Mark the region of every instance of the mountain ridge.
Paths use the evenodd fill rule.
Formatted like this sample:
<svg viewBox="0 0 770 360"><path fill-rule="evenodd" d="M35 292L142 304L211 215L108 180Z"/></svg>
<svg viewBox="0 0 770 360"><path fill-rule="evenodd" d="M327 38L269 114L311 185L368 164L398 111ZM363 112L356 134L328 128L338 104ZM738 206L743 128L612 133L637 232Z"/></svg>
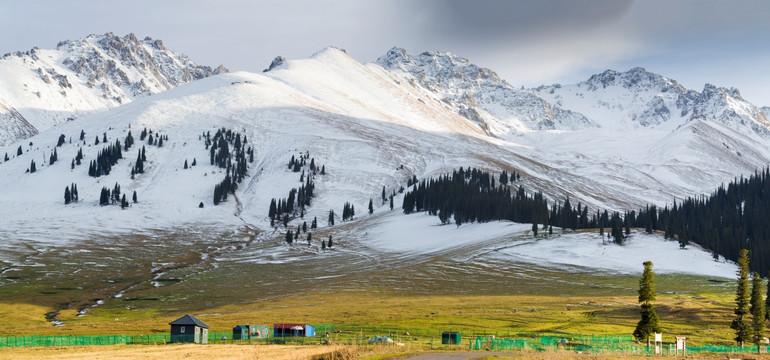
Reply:
<svg viewBox="0 0 770 360"><path fill-rule="evenodd" d="M58 43L55 49L41 49L36 47L24 52L19 51L5 54L0 60L0 75L5 81L0 91L0 119L6 119L0 123L0 145L31 136L38 132L85 114L107 110L141 97L155 94L194 80L228 71L223 65L216 68L196 65L186 56L166 49L161 40L153 40L149 36L139 41L133 33L121 37L108 33L101 35L90 35L80 40L66 40Z"/></svg>
<svg viewBox="0 0 770 360"><path fill-rule="evenodd" d="M272 230L265 216L271 198L286 197L296 175L286 169L288 158L305 151L327 167L329 181L318 181L317 196L306 216L322 217L346 201L364 209L369 198L377 198L384 185L389 193L405 185L413 177L424 178L445 174L460 166L472 166L495 172L506 170L522 174L521 186L532 192L542 191L551 203L569 198L595 209L625 210L650 203L662 206L679 197L710 193L716 186L740 174L748 174L770 161L766 138L752 131L738 131L728 124L701 116L678 123L669 120L643 126L633 119L602 118L584 88L566 92L566 86L518 90L483 69L473 70L469 61L456 59L448 53L429 52L413 66L427 66L423 81L401 67L403 59L391 63L389 70L378 63L361 64L337 47L325 48L307 59L286 60L266 73L237 72L193 81L151 97L143 97L107 112L93 112L2 148L11 158L1 164L0 185L7 200L34 213L46 213L49 207L58 207L63 187L76 181L86 202L68 207L76 210L49 215L67 223L72 217L91 216L104 223L118 220L123 211L97 206L94 197L102 186L120 183L126 191L138 190L141 201L136 207L148 212L148 218L129 215L136 223L150 223L156 226L203 221ZM245 134L256 151L255 162L237 191L238 206L231 201L212 207L210 193L223 176L222 170L207 166L209 155L199 142L201 134L225 127ZM506 121L491 117L488 126L468 118L460 109L479 109L477 113L492 116L483 106L492 107L501 95L515 90L521 98L535 100L517 105L516 110L536 114L550 97L562 102L559 106L587 119L592 126L539 130L524 126L521 131L511 127L498 135L493 132ZM169 137L162 148L148 147L146 173L129 179L137 149L129 149L111 174L96 179L88 177L83 166L69 166L81 146L87 162L93 160L105 144L94 145L94 137L123 141L130 130L135 138L144 127ZM677 100L647 86L648 91L636 93L636 104L621 96L607 98L601 111L625 114L646 109L647 99L660 99L667 108ZM440 86L456 81L464 91L476 91L472 102ZM25 219L23 214L7 213L6 218L31 225L36 218ZM36 174L24 174L33 159L39 165ZM61 161L51 165L46 162L55 149ZM26 198L32 189L46 189L31 200ZM194 169L182 169L182 164L197 159ZM580 100L586 109L576 109L569 100ZM60 147L54 146L62 134L67 141ZM595 91L620 88L609 83ZM77 140L82 129L86 140ZM437 79L433 71L444 71ZM15 155L21 146L23 155Z"/></svg>

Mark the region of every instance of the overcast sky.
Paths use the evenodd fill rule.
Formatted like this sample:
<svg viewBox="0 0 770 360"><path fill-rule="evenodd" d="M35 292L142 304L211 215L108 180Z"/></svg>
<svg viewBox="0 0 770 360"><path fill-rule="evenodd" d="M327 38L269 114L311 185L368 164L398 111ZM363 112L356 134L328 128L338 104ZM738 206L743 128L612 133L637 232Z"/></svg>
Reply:
<svg viewBox="0 0 770 360"><path fill-rule="evenodd" d="M249 0L154 0L112 1L69 0L41 1L30 0L0 2L0 53L27 50L34 46L53 49L59 41L109 32L122 35L132 32L139 38L150 37L163 40L167 48L188 55L197 63L213 66L223 64L231 70L262 71L277 54L290 59L306 58L328 45L340 46L361 62L371 62L394 46L403 47L412 55L429 50L449 51L495 71L515 87L557 83L576 83L609 68L623 71L639 66L676 80L689 88L701 90L705 83L738 88L744 97L758 105L770 105L770 1L760 0L735 1L689 0L642 1L608 0L457 1L453 0L376 1L362 0L253 1Z"/></svg>

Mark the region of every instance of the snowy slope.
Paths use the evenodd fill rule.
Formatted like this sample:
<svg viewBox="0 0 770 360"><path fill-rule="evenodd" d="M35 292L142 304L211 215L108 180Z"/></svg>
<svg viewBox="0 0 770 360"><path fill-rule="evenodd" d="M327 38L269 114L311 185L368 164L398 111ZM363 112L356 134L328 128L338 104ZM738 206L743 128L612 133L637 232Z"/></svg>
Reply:
<svg viewBox="0 0 770 360"><path fill-rule="evenodd" d="M766 136L770 135L768 128L770 123L762 109L744 100L737 89L720 88L707 83L702 91L688 90L675 81L638 67L625 72L610 70L594 75L586 81L573 85L564 85L542 86L532 90L533 93L561 106L581 113L605 127L632 129L643 127L658 127L670 121L678 126L694 120L704 120L718 123L743 134Z"/></svg>
<svg viewBox="0 0 770 360"><path fill-rule="evenodd" d="M389 72L376 65L361 65L339 49L329 48L305 60L293 60L265 74L232 73L207 78L101 113L85 116L62 124L32 138L0 149L0 156L8 152L10 160L0 164L0 186L5 205L0 214L11 225L14 238L49 241L50 230L55 229L66 239L110 229L117 232L143 228L162 228L179 224L204 223L269 229L267 210L271 199L286 197L290 189L300 186L299 175L286 169L291 156L307 153L327 169L327 176L316 175L316 197L307 215L324 220L330 208L339 214L344 201L352 202L362 214L370 198L378 199L383 185L389 194L406 185L407 178L440 175L460 166L474 166L491 170L514 169L523 174L522 184L530 191L541 190L558 197L567 189L587 194L614 194L617 200L621 197L617 190L520 155L532 150L487 137L483 131L446 107L445 103L425 97L423 92L399 85ZM214 207L212 203L214 185L225 177L222 170L208 164L208 153L198 135L224 127L244 133L256 151L255 160L235 199ZM170 136L162 148L147 146L146 172L131 180L129 175L140 145L128 150L109 175L96 178L87 176L88 164L105 145L94 145L94 138L107 134L108 142L124 139L130 127L135 139L143 127ZM98 207L98 195L101 187L113 188L118 182L124 194L138 193L139 202L126 211L114 206ZM81 203L63 206L64 186L77 182ZM61 133L68 141L56 151L60 161L50 166L46 163ZM84 164L71 169L71 161L81 146L85 155ZM184 170L183 164L196 158L198 166ZM34 174L25 173L34 159L38 169ZM85 146L77 139L82 129L85 133ZM14 156L21 145L24 155Z"/></svg>
<svg viewBox="0 0 770 360"><path fill-rule="evenodd" d="M377 60L377 64L397 75L413 86L418 86L433 94L437 99L448 104L455 111L472 121L492 135L499 136L536 130L575 129L596 126L582 115L551 104L539 97L527 92L515 89L491 70L479 67L471 63L466 59L447 52L425 52L417 56L410 56L403 48L393 48Z"/></svg>
<svg viewBox="0 0 770 360"><path fill-rule="evenodd" d="M645 196L653 203L670 203L676 198L711 192L717 186L741 174L750 174L770 162L768 147L769 136L767 116L756 106L742 99L737 89L718 88L707 84L701 92L686 89L675 81L637 67L624 73L608 70L576 85L556 85L531 89L532 93L558 105L582 114L600 126L596 128L551 134L541 133L518 141L551 149L550 159L569 165L576 171L602 181L621 179L647 183Z"/></svg>
<svg viewBox="0 0 770 360"><path fill-rule="evenodd" d="M359 63L340 49L327 48L306 59L281 62L262 74L238 72L204 78L109 110L80 116L27 139L0 148L0 157L7 153L10 161L0 163L0 238L9 239L11 244L59 244L109 234L119 234L194 227L234 231L238 229L260 230L259 239L280 239L285 229L271 227L267 216L270 199L286 197L291 189L300 187L300 175L286 168L290 158L307 154L328 173L315 175L316 195L303 219L292 219L290 228L316 217L323 231L330 208L340 215L343 204L350 201L357 209L355 220L344 226L362 230L371 219L378 226L361 235L350 235L375 251L394 251L383 244L396 229L411 228L427 243L417 253L465 246L464 239L516 236L527 230L512 224L485 224L459 229L399 221L401 197L396 195L394 211L378 201L383 186L388 194L395 192L413 176L423 178L444 174L460 166L473 166L492 171L515 170L523 176L519 184L529 192L541 190L551 201L563 201L567 196L592 208L627 209L649 203L663 205L677 197L709 192L720 184L770 162L767 137L750 127L736 129L737 124L707 117L678 122L682 116L645 125L621 108L616 122L605 107L588 105L578 109L580 95L563 96L561 109L574 108L568 117L552 116L554 126L545 126L537 108L548 114L558 114L543 96L515 90L514 98L533 100L506 102L513 88L494 84L496 76L449 55L435 56L436 62L424 60L440 72L425 72L424 83L403 68ZM211 165L201 134L224 127L242 133L255 150L255 159L234 196L218 206L213 205L213 188L225 177L224 170ZM105 177L88 177L88 164L105 145L94 145L96 137L123 141L129 129L137 142ZM136 190L139 202L126 209L98 205L100 188L112 188L117 182L128 197ZM634 109L648 103L613 85L606 88L605 99ZM145 128L169 137L162 147L141 143L138 133ZM143 144L146 150L145 172L131 179L130 171ZM77 182L81 202L63 205L64 187ZM473 108L493 120L487 127L460 111ZM474 107L450 90L463 87L476 92ZM47 161L62 133L67 141L56 150L60 161L50 166ZM71 161L82 146L85 162L71 170ZM375 215L365 214L369 199L375 199ZM182 165L195 159L198 165L185 170ZM471 85L443 78L472 79ZM25 173L34 159L37 172ZM644 96L661 92L651 87ZM84 142L78 140L81 131L86 133ZM19 146L24 154L15 156ZM273 251L284 251L280 244Z"/></svg>
<svg viewBox="0 0 770 360"><path fill-rule="evenodd" d="M149 38L138 40L133 33L122 37L108 33L103 35L91 35L81 40L60 42L54 50L34 48L26 52L17 52L4 55L0 61L0 145L26 138L50 127L83 115L115 107L141 97L165 91L181 84L215 74L228 71L222 66L216 69L197 65L184 55L174 53L164 47L162 41Z"/></svg>

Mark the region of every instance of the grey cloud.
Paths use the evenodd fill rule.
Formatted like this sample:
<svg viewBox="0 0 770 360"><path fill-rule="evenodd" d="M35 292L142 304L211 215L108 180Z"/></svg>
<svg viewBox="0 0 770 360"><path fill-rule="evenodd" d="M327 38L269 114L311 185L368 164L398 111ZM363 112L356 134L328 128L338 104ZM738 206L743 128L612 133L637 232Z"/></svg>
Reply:
<svg viewBox="0 0 770 360"><path fill-rule="evenodd" d="M521 1L489 0L483 1L438 0L419 2L424 10L431 12L430 23L431 28L422 29L431 32L438 37L451 37L460 41L469 40L487 42L513 38L517 39L538 38L566 32L574 33L588 30L625 17L633 4L633 0L588 0L584 1L564 0L542 1Z"/></svg>

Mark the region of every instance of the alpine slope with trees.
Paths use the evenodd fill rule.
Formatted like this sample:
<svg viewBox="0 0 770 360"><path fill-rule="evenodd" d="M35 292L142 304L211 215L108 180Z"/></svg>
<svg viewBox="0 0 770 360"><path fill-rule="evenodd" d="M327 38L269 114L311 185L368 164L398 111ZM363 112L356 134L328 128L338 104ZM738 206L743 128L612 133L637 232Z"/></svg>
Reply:
<svg viewBox="0 0 770 360"><path fill-rule="evenodd" d="M650 104L666 82L645 72L615 73L615 78L631 79L625 82L591 80L595 84L634 93L634 104L619 104L625 120L643 108L698 117L689 122L685 115L670 115L666 121L612 122L591 104L581 107L574 102L557 105L539 90L519 90L491 72L449 53L428 53L417 58L392 51L375 63L361 64L341 49L329 47L307 59L287 61L264 73L224 73L195 80L149 97L132 100L105 112L85 114L38 134L0 148L0 196L8 206L0 207L0 217L13 224L37 224L0 232L21 231L26 239L47 239L52 231L61 231L61 239L76 239L83 233L99 233L106 223L123 225L107 231L122 232L139 228L164 229L181 226L248 229L266 238L283 240L290 229L293 239L306 241L305 222L315 244L333 233L335 247L347 240L335 230L387 224L399 213L426 213L459 232L470 226L502 220L531 225L541 235L566 229L596 229L620 243L628 241L631 228L644 228L651 233L671 227L670 237L705 244L710 241L690 223L707 217L690 215L698 201L671 201L708 192L738 174L747 174L770 161L770 140L752 125L745 129L727 113L732 109L748 125L762 122L734 109L739 95L719 88L701 92L677 91L690 102L675 109L673 103ZM754 226L749 214L759 204L750 199L741 214L719 229L737 238L743 231L754 240L764 225ZM729 244L720 236L718 252L732 259L742 246ZM660 156L664 144L676 144L677 167L670 166L670 156ZM731 95L736 102L724 104L716 100L719 94ZM760 274L767 272L759 257L752 262ZM651 151L628 147L638 139ZM593 86L591 100L605 87ZM42 214L52 221L41 224L37 219ZM73 201L73 185L77 185L78 201ZM355 237L374 236L361 230ZM761 258L763 250L751 248ZM621 103L621 96L607 99Z"/></svg>

